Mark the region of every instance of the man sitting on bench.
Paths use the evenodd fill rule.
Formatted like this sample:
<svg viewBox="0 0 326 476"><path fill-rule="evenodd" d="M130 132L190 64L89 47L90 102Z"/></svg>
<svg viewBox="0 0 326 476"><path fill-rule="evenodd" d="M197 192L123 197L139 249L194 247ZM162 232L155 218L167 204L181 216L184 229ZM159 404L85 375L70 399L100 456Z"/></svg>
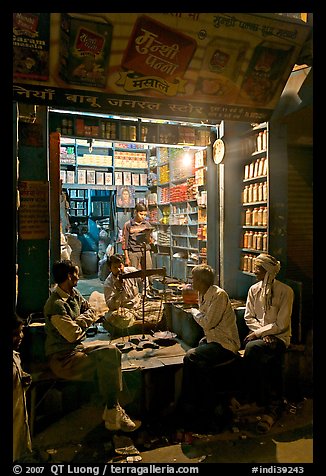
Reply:
<svg viewBox="0 0 326 476"><path fill-rule="evenodd" d="M268 431L280 415L283 407L282 390L282 370L283 356L290 343L291 331L291 318L294 295L292 288L274 278L280 270L280 262L271 255L263 253L256 257L254 263L254 272L258 281L249 288L244 317L246 324L250 331L244 340L245 344L244 360L246 393L249 401L255 401L258 406L265 406L265 413L258 424L257 431L263 433Z"/></svg>
<svg viewBox="0 0 326 476"><path fill-rule="evenodd" d="M131 420L119 403L119 394L122 389L121 352L114 345L104 341L100 344L96 343L85 343L86 331L99 317L96 312L82 296L76 288L79 277L79 269L71 260L61 260L53 264L52 272L54 280L57 285L47 300L44 307L46 337L45 348L51 370L56 376L69 380L91 380L97 382L99 392L105 406L103 414L103 419L108 430L120 430L126 432L135 431L142 423Z"/></svg>
<svg viewBox="0 0 326 476"><path fill-rule="evenodd" d="M180 408L186 415L193 416L201 411L208 410L208 402L214 398L207 386L207 382L212 380L211 372L217 365L232 361L237 358L237 353L240 348L240 342L236 322L236 318L228 295L225 290L214 284L215 276L213 268L206 264L202 264L192 267L192 286L199 296L199 309L191 308L192 317L202 328L205 335L200 341L198 346L188 350L184 358L182 389ZM224 383L220 381L220 387L223 388Z"/></svg>

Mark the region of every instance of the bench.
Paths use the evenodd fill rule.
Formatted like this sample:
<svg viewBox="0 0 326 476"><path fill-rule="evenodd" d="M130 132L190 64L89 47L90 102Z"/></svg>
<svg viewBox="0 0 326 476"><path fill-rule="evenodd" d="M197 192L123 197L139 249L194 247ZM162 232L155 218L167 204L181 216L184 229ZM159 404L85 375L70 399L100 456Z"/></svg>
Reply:
<svg viewBox="0 0 326 476"><path fill-rule="evenodd" d="M294 291L294 301L291 321L292 327L292 341L285 354L283 367L284 391L284 397L292 401L300 401L309 391L309 387L311 380L311 357L309 357L309 350L302 342L302 336L301 329L302 317L301 313L302 305L302 283L291 280L286 280L286 284L290 285ZM177 341L182 345L185 350L197 346L199 341L204 334L202 329L193 318L189 310L189 306L178 303L170 303L167 307L167 329L177 334ZM244 343L244 338L250 332L244 320L245 307L241 306L234 309L236 314L237 324L241 345L240 355L243 355ZM239 362L230 361L230 373L232 367L232 375L237 371L236 367ZM232 385L227 386L232 389Z"/></svg>
<svg viewBox="0 0 326 476"><path fill-rule="evenodd" d="M33 436L35 432L35 428L38 416L41 416L42 405L44 405L43 413L48 417L50 415L56 415L64 412L64 410L68 411L76 405L76 400L89 398L89 388L92 382L66 380L55 376L48 366L44 350L45 334L45 326L43 314L36 312L32 319L25 328L25 333L21 355L23 363L24 370L30 373L32 378L32 382L27 397L29 408L29 422L31 435Z"/></svg>

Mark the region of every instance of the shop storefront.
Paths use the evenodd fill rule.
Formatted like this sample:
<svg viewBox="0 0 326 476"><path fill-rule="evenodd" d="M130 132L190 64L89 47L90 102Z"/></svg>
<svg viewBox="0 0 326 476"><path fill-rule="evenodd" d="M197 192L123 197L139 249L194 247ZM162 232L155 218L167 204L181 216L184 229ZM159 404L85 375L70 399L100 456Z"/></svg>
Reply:
<svg viewBox="0 0 326 476"><path fill-rule="evenodd" d="M84 275L97 274L99 261L110 243L120 252L119 233L137 201L146 201L156 238L153 262L156 268L166 267L168 277L188 283L192 267L205 261L216 269L218 283L235 299L243 299L255 278L252 271L252 260L260 252L268 252L281 259L283 277L302 281L295 268L301 258L288 252L295 239L293 222L301 212L294 207L295 197L288 193L289 187L300 173L289 156L284 122L273 119L273 113L311 28L303 21L274 14L96 14L88 16L77 14L16 14L14 19L15 29L14 114L17 119L17 155L19 162L17 181L17 228L13 234L17 244L17 294L15 304L24 316L41 310L49 290L51 264L61 253L60 233L73 235L81 241L80 257ZM33 67L23 63L24 45L33 35L39 39L39 49L30 48ZM130 202L120 202L124 189L129 191ZM310 270L304 269L305 281L311 286ZM298 81L301 87L305 78L304 71ZM61 47L52 48L54 38ZM302 152L296 151L300 164Z"/></svg>

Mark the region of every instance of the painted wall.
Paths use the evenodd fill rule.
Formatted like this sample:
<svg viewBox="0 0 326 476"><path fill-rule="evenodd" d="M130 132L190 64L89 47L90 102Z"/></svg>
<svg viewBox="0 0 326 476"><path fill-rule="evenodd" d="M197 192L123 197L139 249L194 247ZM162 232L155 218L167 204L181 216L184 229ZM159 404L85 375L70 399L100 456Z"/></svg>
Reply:
<svg viewBox="0 0 326 476"><path fill-rule="evenodd" d="M49 294L49 242L50 238L49 225L49 189L48 166L48 145L47 108L38 106L36 122L32 123L18 121L18 184L20 204L18 210L18 240L17 247L18 281L17 311L22 317L26 317L32 312L42 311L45 302ZM19 115L23 115L23 108L18 106Z"/></svg>

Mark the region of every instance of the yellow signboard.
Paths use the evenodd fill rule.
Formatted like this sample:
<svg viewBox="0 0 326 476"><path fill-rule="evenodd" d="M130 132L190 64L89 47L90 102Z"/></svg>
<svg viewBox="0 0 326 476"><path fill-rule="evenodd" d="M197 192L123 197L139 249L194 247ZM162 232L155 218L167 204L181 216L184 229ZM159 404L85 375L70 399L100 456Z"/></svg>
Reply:
<svg viewBox="0 0 326 476"><path fill-rule="evenodd" d="M260 121L268 119L276 105L311 28L305 22L275 14L224 13L97 13L89 14L51 13L50 34L49 79L41 81L34 79L35 75L14 78L14 99L75 109L115 114L124 113L146 117L175 117L212 123L220 118L244 121ZM24 23L36 24L36 20L28 22L26 18Z"/></svg>

